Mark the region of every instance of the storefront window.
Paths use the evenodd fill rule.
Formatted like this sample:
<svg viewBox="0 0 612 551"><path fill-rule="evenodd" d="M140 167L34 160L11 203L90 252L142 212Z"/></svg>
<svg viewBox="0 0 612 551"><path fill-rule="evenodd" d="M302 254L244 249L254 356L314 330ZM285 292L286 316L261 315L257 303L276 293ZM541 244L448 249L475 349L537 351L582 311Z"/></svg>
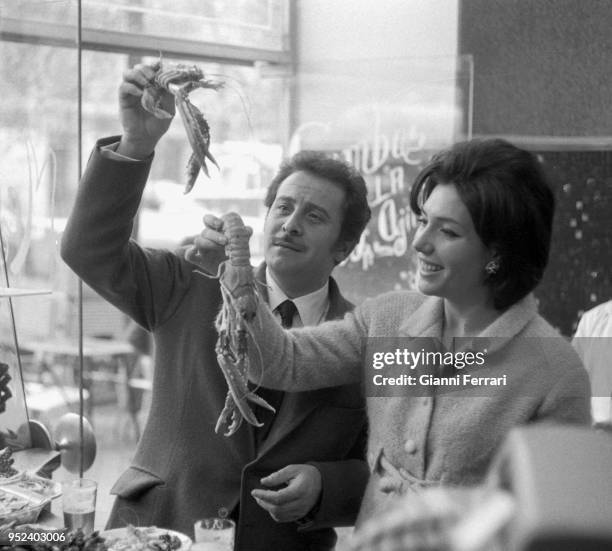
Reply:
<svg viewBox="0 0 612 551"><path fill-rule="evenodd" d="M9 366L14 393L7 401L12 416L0 413L0 429L13 432L27 420L21 387L22 375L29 416L53 427L64 411L79 411L79 337L83 337L86 412L97 434L99 458L87 475L100 481L98 524L103 525L111 506L110 487L130 461L147 414L152 379L151 366L130 341L133 323L84 284L81 288L76 277L59 257L59 244L77 189L80 173L97 138L120 134L116 93L124 71L137 63L198 64L208 78L224 83L220 90L196 90L189 98L206 116L211 130L211 150L220 168L211 167L210 178L200 174L191 193L183 194L190 147L178 116L159 144L132 236L144 246L173 248L201 231L203 214L237 211L252 228L251 255L254 265L263 260L263 195L282 158L302 149L316 149L343 157L365 174L374 216L358 247L336 273L348 297L357 301L393 288L410 288L412 276L408 246L413 228L406 197L416 170L435 150L470 134L472 61L468 58L362 60L292 65L289 48L288 3L284 0L245 0L238 2L201 2L194 0L82 1L81 56L77 47L77 1L0 1L0 105L2 162L0 166L0 225L3 241L1 289L22 289L24 297L0 298L0 360ZM79 59L82 77L80 89L78 79Z"/></svg>
<svg viewBox="0 0 612 551"><path fill-rule="evenodd" d="M255 263L262 258L261 228L264 189L280 162L287 133L288 87L283 78L265 76L260 66L280 66L286 58L286 1L251 0L231 3L181 1L82 2L81 112L78 107L77 1L0 1L0 89L3 100L0 109L0 146L3 156L0 168L0 225L3 253L0 265L0 360L6 367L7 377L0 377L0 401L5 400L0 416L0 445L29 446L27 419L38 419L52 431L63 412L79 412L79 334L84 338L85 412L93 425L98 443L98 458L87 475L99 481L99 514L96 523L102 526L111 506L110 486L129 463L146 417L152 376L146 361L135 370L136 350L128 341L133 327L125 316L84 285L80 293L78 280L59 257L59 242L78 187L80 150L83 168L96 139L121 133L116 95L124 71L135 64L152 62L197 64L208 77L225 84L220 90L196 90L190 100L202 110L211 128L211 148L220 168L211 167L209 179L201 173L191 193L184 195L186 165L191 149L178 116L159 145L133 236L145 246L177 247L181 241L200 232L203 214L239 211L255 229L252 252ZM128 384L127 376L137 379L137 386ZM59 480L69 475L58 470ZM1 391L9 387L11 396Z"/></svg>

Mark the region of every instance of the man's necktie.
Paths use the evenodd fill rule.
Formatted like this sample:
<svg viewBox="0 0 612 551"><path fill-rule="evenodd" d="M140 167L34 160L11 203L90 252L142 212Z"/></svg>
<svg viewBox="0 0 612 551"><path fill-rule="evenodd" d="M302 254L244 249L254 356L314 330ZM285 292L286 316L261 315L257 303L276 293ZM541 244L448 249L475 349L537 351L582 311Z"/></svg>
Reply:
<svg viewBox="0 0 612 551"><path fill-rule="evenodd" d="M281 324L283 328L291 328L293 324L293 319L297 311L297 309L294 302L290 300L284 300L276 309L280 315L281 319Z"/></svg>

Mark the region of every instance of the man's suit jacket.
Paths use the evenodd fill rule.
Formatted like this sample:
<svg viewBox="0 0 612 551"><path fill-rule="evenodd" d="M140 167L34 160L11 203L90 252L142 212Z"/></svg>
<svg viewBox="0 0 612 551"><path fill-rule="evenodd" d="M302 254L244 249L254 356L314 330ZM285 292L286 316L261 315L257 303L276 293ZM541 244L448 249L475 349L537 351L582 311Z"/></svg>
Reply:
<svg viewBox="0 0 612 551"><path fill-rule="evenodd" d="M214 432L215 423L223 407L227 388L214 351L217 335L213 323L221 304L219 281L197 274L181 253L143 248L129 238L151 162L123 162L104 159L97 147L89 162L62 240L62 256L72 269L102 296L154 334L155 346L155 367L150 414L132 464L111 490L118 496L107 527L126 525L156 525L192 535L195 520L240 508L235 549L274 550L332 549L336 534L328 527L353 524L367 482L368 468L363 458L366 426L364 403L360 385L347 385L316 391L284 394L282 404L263 443L256 445L256 430L245 422L231 438ZM261 477L294 463L313 463L321 470L323 481L322 501L312 529L299 529L295 523L276 523L249 495ZM336 284L330 279L330 305L328 318L340 317L352 307L339 293ZM117 138L100 141L99 146Z"/></svg>

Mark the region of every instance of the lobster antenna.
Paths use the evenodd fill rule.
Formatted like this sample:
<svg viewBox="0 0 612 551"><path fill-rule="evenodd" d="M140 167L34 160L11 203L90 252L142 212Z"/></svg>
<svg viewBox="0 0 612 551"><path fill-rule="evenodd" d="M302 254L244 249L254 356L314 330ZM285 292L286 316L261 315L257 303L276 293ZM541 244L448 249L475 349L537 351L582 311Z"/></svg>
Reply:
<svg viewBox="0 0 612 551"><path fill-rule="evenodd" d="M238 78L220 73L207 73L207 75L224 79L223 86L233 91L239 98L242 108L246 120L250 138L254 138L253 126L250 114L251 111L250 106L247 102L246 96L243 94L238 86L229 85L225 80L232 80L240 85L240 81Z"/></svg>

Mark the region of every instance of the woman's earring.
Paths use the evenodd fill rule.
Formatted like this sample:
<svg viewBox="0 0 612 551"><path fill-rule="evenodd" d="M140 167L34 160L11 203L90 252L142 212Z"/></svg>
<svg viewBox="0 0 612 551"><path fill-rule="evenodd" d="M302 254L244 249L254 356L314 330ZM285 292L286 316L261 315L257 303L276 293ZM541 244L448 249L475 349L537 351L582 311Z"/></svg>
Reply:
<svg viewBox="0 0 612 551"><path fill-rule="evenodd" d="M485 272L489 275L495 275L498 271L500 267L499 261L495 259L490 261L486 264L484 268Z"/></svg>

